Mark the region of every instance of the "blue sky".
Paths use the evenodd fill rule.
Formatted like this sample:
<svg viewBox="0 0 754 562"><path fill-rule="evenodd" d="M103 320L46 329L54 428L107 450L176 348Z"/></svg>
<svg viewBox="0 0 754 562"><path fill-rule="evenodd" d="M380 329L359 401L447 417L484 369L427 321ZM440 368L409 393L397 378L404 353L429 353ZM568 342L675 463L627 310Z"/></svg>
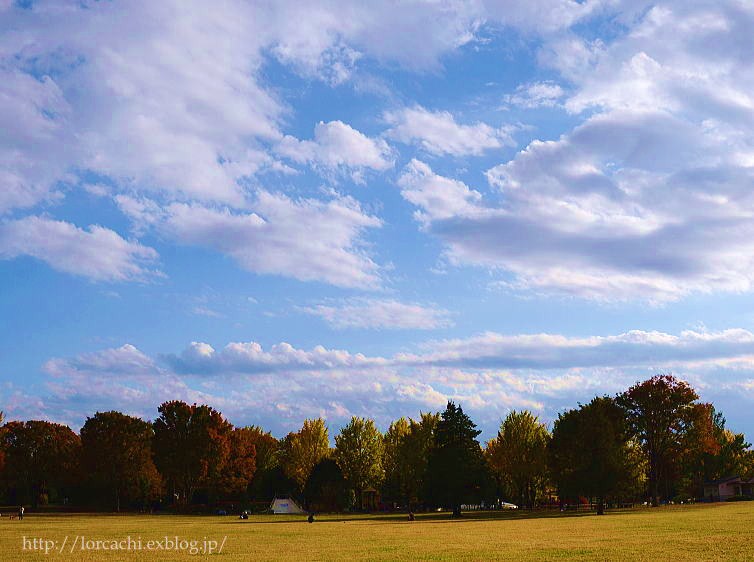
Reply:
<svg viewBox="0 0 754 562"><path fill-rule="evenodd" d="M510 409L529 408L550 424L561 410L664 371L686 379L725 414L731 427L754 435L750 412L754 402L754 96L753 7L745 2L656 2L590 1L341 3L333 2L14 2L0 1L0 388L0 406L10 418L46 418L78 427L94 412L113 408L152 419L160 402L174 398L212 404L237 424L257 423L280 435L299 427L305 417L324 416L334 431L353 415L372 416L383 429L393 418L441 408L449 398L464 405L489 438Z"/></svg>

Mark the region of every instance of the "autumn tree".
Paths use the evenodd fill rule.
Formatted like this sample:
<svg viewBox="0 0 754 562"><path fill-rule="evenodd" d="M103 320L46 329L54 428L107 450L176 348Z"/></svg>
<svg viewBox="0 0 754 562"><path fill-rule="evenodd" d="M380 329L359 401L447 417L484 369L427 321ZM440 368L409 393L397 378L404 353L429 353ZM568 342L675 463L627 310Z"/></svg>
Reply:
<svg viewBox="0 0 754 562"><path fill-rule="evenodd" d="M749 477L754 475L754 452L742 433L735 433L727 428L724 416L711 405L711 404L696 404L691 414L691 422L682 442L682 461L683 459L681 489L687 497L697 498L702 497L704 482L735 475Z"/></svg>
<svg viewBox="0 0 754 562"><path fill-rule="evenodd" d="M321 460L329 455L329 439L328 430L322 418L305 420L301 429L295 433L289 433L281 442L281 465L287 477L296 482L299 491L303 491L306 482L314 466Z"/></svg>
<svg viewBox="0 0 754 562"><path fill-rule="evenodd" d="M544 486L547 470L547 447L550 437L549 433L545 425L539 421L538 417L527 411L518 412L513 410L503 421L496 437L488 442L485 455L492 473L499 483L509 491L521 504L533 507L536 502L537 496Z"/></svg>
<svg viewBox="0 0 754 562"><path fill-rule="evenodd" d="M561 414L555 422L548 448L551 476L557 486L560 498L584 496L597 499L597 514L604 514L605 499L632 493L637 485L639 461L625 421L622 409L610 397L596 397L588 404Z"/></svg>
<svg viewBox="0 0 754 562"><path fill-rule="evenodd" d="M157 467L169 483L176 499L183 503L190 502L197 488L207 485L218 476L227 460L230 450L229 435L233 427L219 412L206 405L189 405L180 401L170 401L162 404L158 409L160 416L153 422L154 434L154 456Z"/></svg>
<svg viewBox="0 0 754 562"><path fill-rule="evenodd" d="M114 510L120 511L122 501L131 502L139 502L143 505L150 500L159 497L161 490L161 479L152 460L153 427L148 422L115 411L97 413L86 420L81 432L83 463L88 480L94 488L110 495Z"/></svg>
<svg viewBox="0 0 754 562"><path fill-rule="evenodd" d="M630 432L641 443L647 462L647 478L653 507L659 505L661 481L666 484L666 495L668 495L669 482L677 466L677 461L680 457L685 437L692 426L696 402L699 396L689 384L670 375L658 375L646 381L636 384L617 397L617 403L623 408Z"/></svg>
<svg viewBox="0 0 754 562"><path fill-rule="evenodd" d="M17 503L30 501L34 507L41 503L47 503L53 493L63 494L80 479L81 443L79 437L67 426L50 422L33 420L24 422L12 421L3 426L1 449L5 451L5 465L2 476L5 483Z"/></svg>
<svg viewBox="0 0 754 562"><path fill-rule="evenodd" d="M380 485L384 477L382 462L383 450L383 440L382 435L376 427L373 420L353 416L351 420L335 438L336 447L334 453L334 458L341 469L345 478L355 490L359 507L362 508L362 492L369 487L376 487Z"/></svg>
<svg viewBox="0 0 754 562"><path fill-rule="evenodd" d="M461 503L479 501L484 493L486 469L483 453L477 438L481 432L460 407L449 401L435 429L434 445L430 451L427 472L428 497L435 505L444 505L453 508L453 516L461 516Z"/></svg>
<svg viewBox="0 0 754 562"><path fill-rule="evenodd" d="M232 498L245 497L254 476L256 468L256 449L255 445L257 434L252 428L234 428L227 435L229 447L227 460L220 469L214 482L214 487L220 496Z"/></svg>

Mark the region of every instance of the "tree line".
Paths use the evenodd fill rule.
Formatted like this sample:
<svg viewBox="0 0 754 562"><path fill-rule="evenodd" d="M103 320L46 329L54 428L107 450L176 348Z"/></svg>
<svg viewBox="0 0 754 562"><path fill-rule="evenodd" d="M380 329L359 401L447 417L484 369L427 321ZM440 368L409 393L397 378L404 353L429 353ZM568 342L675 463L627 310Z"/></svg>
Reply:
<svg viewBox="0 0 754 562"><path fill-rule="evenodd" d="M115 411L97 413L87 419L78 435L67 426L45 421L10 421L0 426L0 493L6 503L37 505L51 503L114 509L187 509L231 503L237 506L266 505L273 497L292 496L314 511L374 508L377 496L382 507L410 509L444 507L459 515L463 504L496 505L502 500L529 507L550 503L596 502L600 514L608 503L646 501L656 506L663 501L701 498L705 481L732 475L754 475L754 454L744 435L727 429L724 417L711 404L702 402L689 383L660 374L615 396L601 396L560 414L550 429L529 411L512 411L502 422L496 436L482 446L477 438L481 432L460 406L450 401L442 413L421 413L417 419L401 418L392 422L383 434L369 418L354 417L335 437L333 449L325 419L306 419L300 429L279 439L258 426L235 427L211 406L172 401L159 405L157 418L150 422Z"/></svg>

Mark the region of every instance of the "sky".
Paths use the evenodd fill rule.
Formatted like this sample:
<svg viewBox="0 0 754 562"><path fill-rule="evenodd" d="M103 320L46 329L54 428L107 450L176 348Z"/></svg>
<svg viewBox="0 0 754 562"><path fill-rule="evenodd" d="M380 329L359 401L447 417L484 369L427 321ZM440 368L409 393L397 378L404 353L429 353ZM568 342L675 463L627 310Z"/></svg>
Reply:
<svg viewBox="0 0 754 562"><path fill-rule="evenodd" d="M172 399L211 404L236 425L259 424L280 437L310 417L324 417L333 433L354 415L373 417L384 430L394 418L441 410L449 399L461 404L489 440L510 410L530 409L550 426L560 412L664 372L688 381L726 416L729 427L754 437L754 112L754 4L745 0L588 0L343 2L339 1L0 1L0 407L9 419L49 419L79 429L88 415L114 409L153 420L160 402Z"/></svg>

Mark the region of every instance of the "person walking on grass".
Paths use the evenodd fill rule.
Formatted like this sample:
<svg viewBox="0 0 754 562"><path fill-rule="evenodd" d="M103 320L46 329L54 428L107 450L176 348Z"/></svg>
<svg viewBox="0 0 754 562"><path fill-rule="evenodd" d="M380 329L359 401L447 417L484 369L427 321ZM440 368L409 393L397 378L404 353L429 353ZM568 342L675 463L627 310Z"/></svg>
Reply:
<svg viewBox="0 0 754 562"><path fill-rule="evenodd" d="M18 518L19 520L23 520L24 514L24 507L22 506L20 506L18 510Z"/></svg>

